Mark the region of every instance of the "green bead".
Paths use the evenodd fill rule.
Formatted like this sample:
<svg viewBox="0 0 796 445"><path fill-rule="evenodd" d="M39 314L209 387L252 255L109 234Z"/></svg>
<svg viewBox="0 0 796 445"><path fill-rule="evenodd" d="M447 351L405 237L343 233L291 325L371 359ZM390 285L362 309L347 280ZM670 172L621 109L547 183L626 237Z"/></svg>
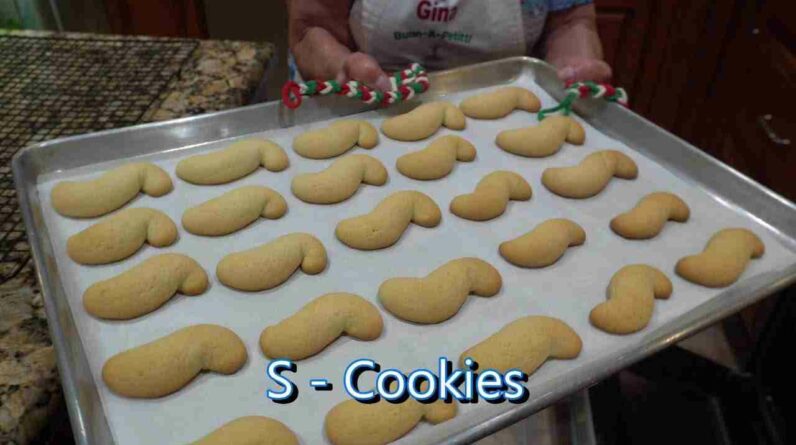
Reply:
<svg viewBox="0 0 796 445"><path fill-rule="evenodd" d="M312 95L316 93L317 89L317 82L315 81L309 81L305 83L307 90L307 95Z"/></svg>

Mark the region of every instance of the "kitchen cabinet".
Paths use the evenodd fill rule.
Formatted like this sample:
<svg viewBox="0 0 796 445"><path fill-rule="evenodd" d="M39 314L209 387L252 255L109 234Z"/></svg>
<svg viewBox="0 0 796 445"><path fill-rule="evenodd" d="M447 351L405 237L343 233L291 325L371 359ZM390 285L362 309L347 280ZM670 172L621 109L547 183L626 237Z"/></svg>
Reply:
<svg viewBox="0 0 796 445"><path fill-rule="evenodd" d="M791 200L796 200L796 182L789 177L796 168L796 114L789 108L796 98L796 20L789 0L728 1L716 2L705 0L596 0L598 28L604 47L606 59L614 69L614 84L628 89L633 110L680 136Z"/></svg>
<svg viewBox="0 0 796 445"><path fill-rule="evenodd" d="M714 2L710 0L596 0L598 29L605 47L606 59L614 69L614 84L624 87L630 95L632 109L665 128L687 138L681 131L692 129L686 126L688 111L696 109L709 94L711 83L716 75L726 35L731 31L731 18L736 7L735 1Z"/></svg>
<svg viewBox="0 0 796 445"><path fill-rule="evenodd" d="M596 1L598 31L602 42L605 60L612 67L614 74L613 84L626 88L635 102L639 91L634 88L637 78L641 77L639 71L642 61L649 30L653 1L639 0L600 0Z"/></svg>
<svg viewBox="0 0 796 445"><path fill-rule="evenodd" d="M714 84L714 93L705 101L705 128L693 140L713 155L753 178L792 201L796 201L796 112L791 108L796 101L796 19L791 0L770 0L765 2L749 3L739 10L738 23L733 36L727 43L725 56Z"/></svg>
<svg viewBox="0 0 796 445"><path fill-rule="evenodd" d="M207 30L203 0L104 0L111 32L118 34L128 34L161 36L207 38Z"/></svg>

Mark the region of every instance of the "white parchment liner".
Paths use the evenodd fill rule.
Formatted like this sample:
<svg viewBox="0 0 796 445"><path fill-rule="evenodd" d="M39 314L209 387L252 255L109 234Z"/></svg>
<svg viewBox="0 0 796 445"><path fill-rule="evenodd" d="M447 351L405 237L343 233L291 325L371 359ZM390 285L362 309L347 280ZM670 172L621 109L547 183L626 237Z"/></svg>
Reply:
<svg viewBox="0 0 796 445"><path fill-rule="evenodd" d="M474 163L459 163L448 178L422 183L398 174L394 162L400 155L426 147L430 140L413 143L396 142L384 137L374 150L353 149L350 153L367 153L379 158L389 170L389 183L382 187L364 186L347 202L329 206L308 205L290 194L290 180L296 173L319 171L333 162L302 159L291 150L291 139L308 129L326 126L326 122L257 134L284 146L292 162L289 169L278 174L261 169L244 179L222 186L194 186L176 178L174 167L181 157L223 147L231 141L217 141L186 151L136 158L155 162L171 174L176 190L161 199L141 195L131 204L164 210L178 225L184 210L242 185L265 185L280 191L290 204L288 214L280 220L260 220L236 234L217 238L197 237L181 229L179 241L167 249L145 247L129 259L113 265L86 267L74 263L66 256L65 239L96 221L67 219L54 213L49 202L50 191L57 180L89 177L113 165L104 165L51 175L38 185L44 214L71 307L116 444L187 444L237 416L256 415L274 416L295 431L304 444L328 443L323 433L323 418L329 409L347 397L341 383L345 365L358 358L373 358L385 368L413 369L423 367L435 368L439 355L457 361L459 353L520 316L538 314L559 317L579 332L585 349L577 360L547 362L527 383L532 399L543 395L539 388L553 379L565 382L567 374L632 344L643 343L649 332L717 296L721 291L698 287L674 275L673 267L679 257L701 251L711 234L727 226L752 228L766 242L766 256L751 263L742 279L796 263L796 257L754 220L730 208L640 154L587 125L587 143L580 147L565 145L559 153L544 159L526 159L503 152L493 142L498 131L537 123L535 115L519 111L497 121L468 120L465 132L440 131L437 135L457 133L474 143L479 151ZM491 298L471 297L456 316L442 324L426 326L408 324L383 311L385 329L381 338L370 343L341 338L317 356L300 362L293 378L301 392L291 405L276 405L263 395L270 384L265 373L267 362L257 346L261 329L288 316L315 297L333 291L354 292L377 304L376 292L381 282L393 276L422 276L451 259L476 255L497 267L505 280L501 293ZM111 394L101 380L101 366L111 355L168 334L178 328L199 323L217 323L231 328L246 342L250 358L246 366L234 376L202 375L176 394L156 400L130 400ZM168 252L185 253L197 260L211 276L211 289L199 297L178 296L152 314L128 322L108 322L91 318L82 307L82 292L93 283L117 275L153 255ZM328 269L316 277L298 272L283 285L267 292L243 293L226 288L215 279L215 265L225 254L249 248L297 230L312 233L326 245L330 261ZM622 265L643 262L660 268L674 281L674 295L667 301L658 301L649 328L632 336L612 336L591 327L587 317L592 307L605 299L604 290L610 278ZM382 199L398 190L419 190L431 196L444 212L442 224L431 230L412 225L395 247L373 252L351 250L336 239L333 231L338 220L368 212ZM615 179L595 198L571 201L551 194L539 181L546 167L574 165L592 151L607 148L623 150L638 163L640 174L635 181ZM547 218L568 217L583 226L588 236L584 246L570 249L558 263L540 270L519 269L501 259L496 249L501 242L519 236ZM489 222L472 222L455 217L447 208L455 195L471 192L482 176L499 168L521 173L534 189L529 202L512 202L504 215ZM607 225L612 217L631 208L642 196L657 190L675 192L691 206L692 214L688 224L671 223L652 241L629 241L616 236ZM511 406L482 404L461 406L456 419L434 427L423 423L405 438L404 443L431 443L506 411ZM327 378L336 386L333 392L316 392L308 387L309 378ZM555 102L526 75L515 83L533 89L547 107ZM379 126L384 112L370 112L360 116ZM366 374L361 386L373 385L372 374ZM450 95L456 103L473 92Z"/></svg>

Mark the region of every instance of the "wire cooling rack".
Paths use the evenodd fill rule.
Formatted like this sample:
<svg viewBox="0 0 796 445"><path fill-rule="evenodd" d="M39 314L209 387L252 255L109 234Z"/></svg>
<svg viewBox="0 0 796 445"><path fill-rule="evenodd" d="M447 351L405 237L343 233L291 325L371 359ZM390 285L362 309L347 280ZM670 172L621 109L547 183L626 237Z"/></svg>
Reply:
<svg viewBox="0 0 796 445"><path fill-rule="evenodd" d="M132 125L136 123L180 69L197 45L197 41L130 38L33 37L0 34L0 284L16 276L25 266L30 257L24 226L18 207L10 165L11 158L20 149L31 144L58 137Z"/></svg>

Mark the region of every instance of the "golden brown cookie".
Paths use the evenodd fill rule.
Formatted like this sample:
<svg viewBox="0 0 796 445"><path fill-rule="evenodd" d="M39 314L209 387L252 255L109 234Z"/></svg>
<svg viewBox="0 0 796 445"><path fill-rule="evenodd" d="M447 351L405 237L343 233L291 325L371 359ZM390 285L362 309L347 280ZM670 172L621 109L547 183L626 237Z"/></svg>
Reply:
<svg viewBox="0 0 796 445"><path fill-rule="evenodd" d="M585 130L574 118L557 115L548 117L535 126L500 131L497 136L495 142L497 146L507 152L526 157L547 157L559 151L564 142L576 145L582 145L585 141Z"/></svg>
<svg viewBox="0 0 796 445"><path fill-rule="evenodd" d="M607 332L615 334L629 334L640 330L647 326L652 317L655 299L668 299L672 292L672 283L661 271L651 266L640 264L624 266L612 276L608 289L608 300L596 306L589 315L590 322L596 327Z"/></svg>
<svg viewBox="0 0 796 445"><path fill-rule="evenodd" d="M266 244L239 252L228 254L218 263L216 271L219 281L231 288L246 291L258 291L270 289L283 283L300 267L304 273L314 275L320 273L326 268L327 262L326 250L321 242L312 235L305 233L293 233L279 237Z"/></svg>
<svg viewBox="0 0 796 445"><path fill-rule="evenodd" d="M421 105L408 112L385 120L382 125L381 130L389 138L401 141L415 141L425 139L433 135L443 126L453 130L463 130L466 125L466 119L461 110L450 102L439 101Z"/></svg>
<svg viewBox="0 0 796 445"><path fill-rule="evenodd" d="M486 92L471 96L461 102L459 107L466 116L477 119L496 119L504 117L517 109L532 112L537 112L541 107L541 103L537 96L529 90L521 87L511 86L499 88Z"/></svg>
<svg viewBox="0 0 796 445"><path fill-rule="evenodd" d="M498 250L501 256L514 265L522 267L533 268L546 267L556 262L565 252L569 247L582 245L586 239L585 231L576 223L567 219L551 219L537 225L534 229L515 239L501 243Z"/></svg>
<svg viewBox="0 0 796 445"><path fill-rule="evenodd" d="M605 188L613 176L624 179L635 179L638 174L638 169L634 161L622 152L614 150L602 150L586 156L577 166L560 168L549 168L544 171L542 177L542 184L552 192L560 196L577 199L588 198L597 194Z"/></svg>
<svg viewBox="0 0 796 445"><path fill-rule="evenodd" d="M191 445L299 445L298 437L283 423L271 418L262 416L247 416L230 421L201 439L192 443Z"/></svg>
<svg viewBox="0 0 796 445"><path fill-rule="evenodd" d="M104 215L120 208L133 199L141 192L154 197L158 197L169 193L173 188L173 184L167 173L159 167L151 163L132 163L115 168L105 173L97 179L86 181L65 181L57 183L51 193L52 205L59 214L66 216L80 218L90 218Z"/></svg>
<svg viewBox="0 0 796 445"><path fill-rule="evenodd" d="M338 203L346 200L355 194L361 184L380 186L386 184L388 177L388 172L379 160L368 155L358 154L352 154L337 160L324 170L314 173L306 173L297 175L292 179L291 188L293 194L304 202L316 204L329 204Z"/></svg>
<svg viewBox="0 0 796 445"><path fill-rule="evenodd" d="M293 150L303 157L313 159L326 159L341 155L356 146L368 149L375 147L378 143L378 131L367 121L350 119L352 120L341 120L333 123L327 127L306 132L296 137L293 142Z"/></svg>
<svg viewBox="0 0 796 445"><path fill-rule="evenodd" d="M443 178L452 171L457 161L464 162L469 162L476 158L476 149L470 142L458 136L452 135L438 137L425 149L404 155L397 159L396 166L399 172L408 177L419 180L431 180Z"/></svg>
<svg viewBox="0 0 796 445"><path fill-rule="evenodd" d="M102 378L111 390L118 395L135 398L155 398L162 397L177 391L185 386L203 371L210 371L221 374L234 374L246 363L248 357L244 343L235 333L225 327L209 324L201 324L183 328L157 340L122 352L108 359L102 368Z"/></svg>
<svg viewBox="0 0 796 445"><path fill-rule="evenodd" d="M492 265L478 258L460 258L447 262L423 278L401 277L388 279L381 284L378 291L379 298L383 306L392 314L402 319L423 324L439 323L453 317L464 304L471 293L483 297L492 297L498 293L502 285L501 275Z"/></svg>
<svg viewBox="0 0 796 445"><path fill-rule="evenodd" d="M343 220L337 225L335 233L338 239L349 247L362 250L374 250L389 247L398 241L411 222L426 228L436 227L441 222L441 211L434 201L425 194L415 191L401 191L392 194L380 202L371 213Z"/></svg>
<svg viewBox="0 0 796 445"><path fill-rule="evenodd" d="M204 293L208 287L208 276L202 267L194 260L186 255L176 254L162 254L149 258L130 269L112 278L95 283L86 290L83 296L83 303L87 312L96 317L105 319L124 320L135 318L154 311L167 302L176 293L192 296Z"/></svg>
<svg viewBox="0 0 796 445"><path fill-rule="evenodd" d="M245 186L227 192L220 196L207 201L199 205L186 210L182 218L182 225L190 233L203 236L220 236L235 232L247 226L259 218L276 219L281 218L287 211L287 203L281 194L270 188L261 186Z"/></svg>
<svg viewBox="0 0 796 445"><path fill-rule="evenodd" d="M333 407L326 415L324 428L327 437L333 445L385 445L404 436L417 426L422 420L435 425L451 419L457 415L457 405L453 403L446 403L441 400L428 404L424 404L410 398L401 403L391 403L383 400L370 404L361 403L355 400L347 400ZM426 389L421 386L421 391Z"/></svg>
<svg viewBox="0 0 796 445"><path fill-rule="evenodd" d="M177 227L166 214L158 210L147 208L128 208L108 217L80 232L70 237L67 241L67 252L70 258L79 264L92 265L112 263L126 258L137 252L145 243L157 247L165 247L174 243L178 236Z"/></svg>
<svg viewBox="0 0 796 445"><path fill-rule="evenodd" d="M459 363L462 368L466 358L471 358L477 362L480 369L494 369L503 373L516 368L530 375L549 358L564 359L573 359L579 355L582 347L582 342L577 333L564 322L556 318L541 316L528 316L513 321L485 340L463 352L460 357Z"/></svg>
<svg viewBox="0 0 796 445"><path fill-rule="evenodd" d="M313 300L291 316L274 325L264 329L260 337L260 346L265 356L273 358L285 358L296 361L304 359L320 352L339 337L344 334L357 339L367 341L374 340L382 334L383 320L377 308L371 303L358 295L347 293L328 293Z"/></svg>
<svg viewBox="0 0 796 445"><path fill-rule="evenodd" d="M643 197L634 208L627 212L621 214L611 220L610 227L617 234L628 239L648 239L657 236L662 230L667 221L686 222L690 215L690 210L686 203L676 195L666 192L654 192Z"/></svg>
<svg viewBox="0 0 796 445"><path fill-rule="evenodd" d="M289 160L283 149L273 142L265 139L246 139L231 144L222 150L207 154L195 155L180 161L176 168L176 175L187 182L199 185L213 185L229 183L248 175L261 166L272 172L279 172L289 167Z"/></svg>
<svg viewBox="0 0 796 445"><path fill-rule="evenodd" d="M479 181L474 192L469 194L459 195L450 202L450 211L461 218L476 221L485 221L498 217L504 213L510 200L527 201L532 197L532 189L526 180L517 173L502 170L490 173Z"/></svg>
<svg viewBox="0 0 796 445"><path fill-rule="evenodd" d="M734 283L743 273L751 259L761 257L765 251L765 245L759 237L749 230L740 228L729 228L718 231L711 237L702 253L685 257L678 261L675 269L676 273L688 281L708 287L725 287Z"/></svg>

